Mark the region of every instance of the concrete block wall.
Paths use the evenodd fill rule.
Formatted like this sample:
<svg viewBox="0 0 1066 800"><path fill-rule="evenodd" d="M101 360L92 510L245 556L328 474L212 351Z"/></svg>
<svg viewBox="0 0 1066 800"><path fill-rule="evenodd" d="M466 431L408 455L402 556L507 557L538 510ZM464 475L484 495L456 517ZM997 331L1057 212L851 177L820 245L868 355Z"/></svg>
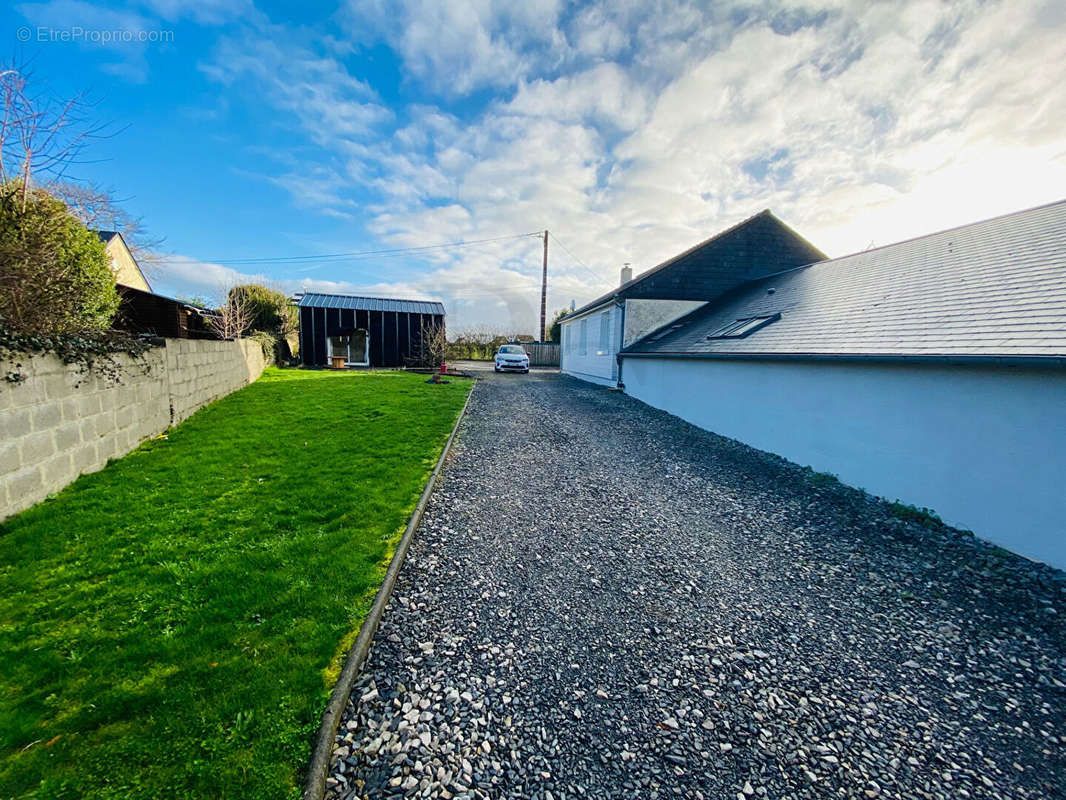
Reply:
<svg viewBox="0 0 1066 800"><path fill-rule="evenodd" d="M266 365L259 344L250 341L228 342L168 339L165 347L154 348L140 360L116 355L123 367L121 383L113 383L92 373L83 375L76 365L66 365L52 355L21 356L18 371L26 379L18 383L0 382L0 520L23 510L70 483L80 475L103 468L108 459L124 455L148 438L189 417L195 410L257 379ZM14 370L0 365L0 375Z"/></svg>
<svg viewBox="0 0 1066 800"><path fill-rule="evenodd" d="M257 342L248 340L233 341L214 341L187 339L168 339L166 348L167 372L170 389L170 402L173 415L172 424L177 424L205 405L233 392L258 378L265 366L262 348Z"/></svg>

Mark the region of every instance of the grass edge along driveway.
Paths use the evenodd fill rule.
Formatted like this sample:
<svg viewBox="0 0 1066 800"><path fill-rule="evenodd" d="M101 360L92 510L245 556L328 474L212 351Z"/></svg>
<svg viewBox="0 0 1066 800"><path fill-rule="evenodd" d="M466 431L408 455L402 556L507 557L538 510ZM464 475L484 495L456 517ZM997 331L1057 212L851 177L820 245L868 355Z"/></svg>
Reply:
<svg viewBox="0 0 1066 800"><path fill-rule="evenodd" d="M337 373L270 369L259 381L203 409L176 428L0 525L0 798L296 798L317 725L340 660L359 628L401 533L471 388L467 381L427 386L424 376L402 373Z"/></svg>

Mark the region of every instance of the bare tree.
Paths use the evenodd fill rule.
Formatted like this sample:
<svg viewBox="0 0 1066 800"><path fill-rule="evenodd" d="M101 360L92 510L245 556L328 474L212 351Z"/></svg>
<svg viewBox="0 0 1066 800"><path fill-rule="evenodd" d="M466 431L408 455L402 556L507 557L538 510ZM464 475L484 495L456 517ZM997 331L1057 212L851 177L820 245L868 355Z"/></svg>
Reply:
<svg viewBox="0 0 1066 800"><path fill-rule="evenodd" d="M121 234L141 269L150 274L156 274L164 259L160 251L164 238L151 236L145 229L142 218L133 216L120 205L121 201L114 198L114 189L106 189L94 183L80 183L55 179L46 186L48 191L65 202L70 212L91 230L117 231Z"/></svg>
<svg viewBox="0 0 1066 800"><path fill-rule="evenodd" d="M447 350L447 344L445 328L444 324L436 324L423 322L421 326L417 355L418 367L436 368L445 361Z"/></svg>
<svg viewBox="0 0 1066 800"><path fill-rule="evenodd" d="M46 175L61 181L69 168L77 163L86 145L92 140L112 135L107 124L94 123L90 118L92 104L83 93L66 100L55 100L42 91L35 93L30 89L31 74L15 63L0 69L0 101L3 107L0 111L0 181L20 180L23 206L37 176Z"/></svg>
<svg viewBox="0 0 1066 800"><path fill-rule="evenodd" d="M206 318L206 322L212 331L221 339L230 340L239 338L249 330L254 317L254 312L244 293L237 291L233 291L233 287L221 287L222 302L217 304L217 308L214 313Z"/></svg>

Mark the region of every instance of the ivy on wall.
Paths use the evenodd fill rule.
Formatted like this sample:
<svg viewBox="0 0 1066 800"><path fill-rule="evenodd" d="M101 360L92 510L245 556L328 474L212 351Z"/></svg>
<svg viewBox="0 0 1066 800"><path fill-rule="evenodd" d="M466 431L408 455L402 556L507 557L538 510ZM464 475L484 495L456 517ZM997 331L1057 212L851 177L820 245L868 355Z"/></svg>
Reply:
<svg viewBox="0 0 1066 800"><path fill-rule="evenodd" d="M15 331L0 316L0 360L3 364L3 379L10 383L19 383L25 379L19 358L35 354L53 354L65 364L78 366L83 377L93 374L99 375L110 383L120 383L123 370L127 368L116 356L127 355L148 375L151 365L142 356L154 347L162 344L162 340L136 337L120 331L106 331L61 335L28 334Z"/></svg>

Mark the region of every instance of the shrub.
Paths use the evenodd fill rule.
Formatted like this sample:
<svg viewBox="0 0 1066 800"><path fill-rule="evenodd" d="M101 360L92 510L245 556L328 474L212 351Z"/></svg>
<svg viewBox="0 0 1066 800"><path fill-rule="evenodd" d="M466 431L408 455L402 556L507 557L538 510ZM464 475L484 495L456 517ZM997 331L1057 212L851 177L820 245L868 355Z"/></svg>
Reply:
<svg viewBox="0 0 1066 800"><path fill-rule="evenodd" d="M250 316L249 328L253 330L277 332L279 336L285 336L295 330L297 325L297 313L285 293L255 284L234 286L227 295L230 302L238 301L248 309Z"/></svg>
<svg viewBox="0 0 1066 800"><path fill-rule="evenodd" d="M254 330L245 337L259 343L267 363L280 364L285 364L285 356L279 352L281 340L272 332L260 330Z"/></svg>
<svg viewBox="0 0 1066 800"><path fill-rule="evenodd" d="M890 514L903 521L916 523L931 530L937 530L947 527L940 517L930 509L903 503L898 500L888 503L887 507Z"/></svg>
<svg viewBox="0 0 1066 800"><path fill-rule="evenodd" d="M289 338L296 330L296 310L285 293L256 284L245 284L226 291L226 302L220 307L213 324L216 333L223 339L235 339L242 336L258 341L264 355L270 363L286 367L292 360Z"/></svg>
<svg viewBox="0 0 1066 800"><path fill-rule="evenodd" d="M20 181L10 181L0 186L0 313L9 328L23 334L43 336L93 333L107 330L119 306L119 298L108 254L101 240L69 213L64 203L43 190L35 188L24 194Z"/></svg>
<svg viewBox="0 0 1066 800"><path fill-rule="evenodd" d="M569 308L563 308L555 313L549 326L548 335L548 340L557 343L561 343L561 319L571 312Z"/></svg>

